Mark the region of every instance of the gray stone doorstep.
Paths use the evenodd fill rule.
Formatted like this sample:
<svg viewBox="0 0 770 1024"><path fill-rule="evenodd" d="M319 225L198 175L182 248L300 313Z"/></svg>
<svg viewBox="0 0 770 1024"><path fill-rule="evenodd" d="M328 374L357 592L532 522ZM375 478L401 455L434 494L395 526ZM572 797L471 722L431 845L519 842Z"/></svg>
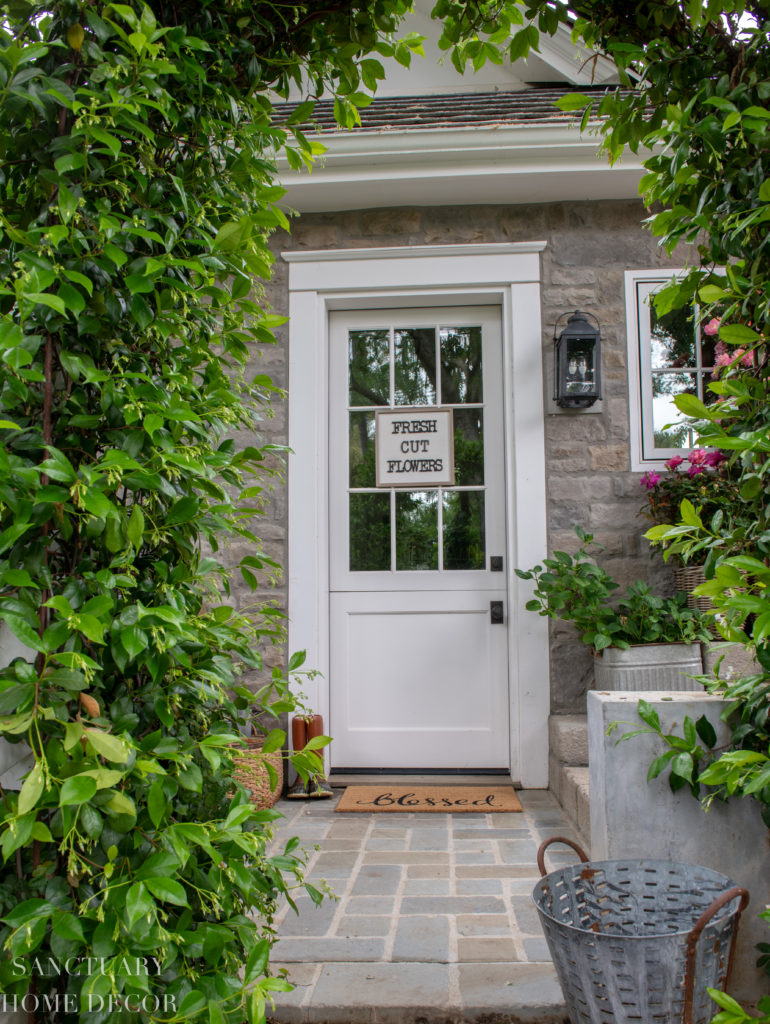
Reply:
<svg viewBox="0 0 770 1024"><path fill-rule="evenodd" d="M569 1024L558 982L551 964L472 963L451 965L428 963L356 963L287 964L288 978L296 987L292 993L280 995L274 1010L268 1012L268 1019L285 1024L393 1024L492 1024Z"/></svg>
<svg viewBox="0 0 770 1024"><path fill-rule="evenodd" d="M272 852L280 852L290 836L299 835L307 855L307 878L315 884L325 881L338 898L325 900L319 909L297 893L298 917L286 905L275 918L279 939L274 951L273 969L284 968L295 990L275 995L275 1006L267 1018L277 1024L569 1024L564 1003L530 894L537 878L536 852L543 839L556 834L575 836L550 792L521 792L523 813L434 815L409 814L335 815L336 799L278 804L287 819L279 824ZM570 862L572 852L555 846L550 868Z"/></svg>

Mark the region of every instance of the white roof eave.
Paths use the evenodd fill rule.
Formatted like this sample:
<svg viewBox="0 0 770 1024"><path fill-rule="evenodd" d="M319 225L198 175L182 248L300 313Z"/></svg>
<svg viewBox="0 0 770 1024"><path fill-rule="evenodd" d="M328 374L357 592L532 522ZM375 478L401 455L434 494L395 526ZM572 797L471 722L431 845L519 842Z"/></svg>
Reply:
<svg viewBox="0 0 770 1024"><path fill-rule="evenodd" d="M285 158L278 159L279 181L286 190L285 205L301 213L408 205L471 205L497 203L549 202L564 200L638 198L638 186L643 172L642 157L631 154L613 166L599 150L597 136L579 132L576 124L469 126L451 128L354 132L317 137L328 147L311 172L290 170Z"/></svg>

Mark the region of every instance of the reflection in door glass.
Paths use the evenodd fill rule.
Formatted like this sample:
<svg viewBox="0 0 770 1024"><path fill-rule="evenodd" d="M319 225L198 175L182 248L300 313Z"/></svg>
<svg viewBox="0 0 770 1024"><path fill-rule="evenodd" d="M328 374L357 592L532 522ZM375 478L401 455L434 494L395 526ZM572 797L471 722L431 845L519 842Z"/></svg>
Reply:
<svg viewBox="0 0 770 1024"><path fill-rule="evenodd" d="M390 571L391 565L390 492L382 493L351 493L349 497L350 571Z"/></svg>
<svg viewBox="0 0 770 1024"><path fill-rule="evenodd" d="M484 484L483 416L483 410L479 408L461 409L453 409L454 431L455 479L456 485Z"/></svg>
<svg viewBox="0 0 770 1024"><path fill-rule="evenodd" d="M396 493L396 570L436 570L438 566L438 500L436 491L415 492L410 491Z"/></svg>
<svg viewBox="0 0 770 1024"><path fill-rule="evenodd" d="M349 389L351 406L385 406L389 405L390 389L390 349L389 332L386 328L377 330L349 331Z"/></svg>
<svg viewBox="0 0 770 1024"><path fill-rule="evenodd" d="M394 333L394 369L395 405L432 405L436 403L436 364L435 331L432 327L417 329L396 329Z"/></svg>
<svg viewBox="0 0 770 1024"><path fill-rule="evenodd" d="M485 568L484 492L479 491L456 491L443 493L443 568L447 570L472 570Z"/></svg>
<svg viewBox="0 0 770 1024"><path fill-rule="evenodd" d="M375 461L375 412L351 412L350 417L349 448L349 464L350 468L349 481L351 487L374 487L376 482Z"/></svg>
<svg viewBox="0 0 770 1024"><path fill-rule="evenodd" d="M481 327L448 327L440 329L441 363L441 388L442 404L469 403L483 403Z"/></svg>

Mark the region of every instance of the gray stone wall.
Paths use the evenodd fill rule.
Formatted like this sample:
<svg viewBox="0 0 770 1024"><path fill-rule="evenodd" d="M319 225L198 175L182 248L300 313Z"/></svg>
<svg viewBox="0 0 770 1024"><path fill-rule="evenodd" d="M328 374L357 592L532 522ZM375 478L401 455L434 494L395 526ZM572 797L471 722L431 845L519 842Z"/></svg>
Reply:
<svg viewBox="0 0 770 1024"><path fill-rule="evenodd" d="M623 583L640 577L668 586L668 571L659 561L651 562L642 537L647 522L637 515L643 500L638 475L630 472L624 281L626 269L663 267L665 261L652 235L641 227L644 208L637 201L559 203L531 206L395 209L304 215L293 222L291 235L279 232L271 242L277 257L274 277L265 294L276 313L288 312L287 264L277 256L282 250L542 240L548 242L542 257L543 367L550 382L553 326L559 314L578 309L596 314L602 324L604 401L593 410L559 413L547 394L546 440L549 548L575 548L574 523L581 523L605 546L605 565ZM551 632L552 709L556 713L583 712L591 668L590 657L570 626L555 623ZM279 486L269 498L260 527L266 553L286 567L291 556L286 547L286 490ZM288 328L278 329L279 346L256 356L251 370L270 373L278 384L287 386L286 351ZM286 408L278 404L273 419L264 421L266 439L286 444ZM284 581L258 594L283 604L286 597ZM237 598L245 603L254 598L240 587ZM532 563L523 555L524 569Z"/></svg>

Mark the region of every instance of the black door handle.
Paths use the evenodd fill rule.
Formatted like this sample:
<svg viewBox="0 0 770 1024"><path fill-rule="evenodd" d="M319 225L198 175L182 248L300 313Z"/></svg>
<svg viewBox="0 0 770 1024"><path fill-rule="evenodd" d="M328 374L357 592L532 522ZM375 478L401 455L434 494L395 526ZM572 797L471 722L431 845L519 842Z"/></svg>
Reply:
<svg viewBox="0 0 770 1024"><path fill-rule="evenodd" d="M504 624L504 601L490 601L490 622L493 624Z"/></svg>

